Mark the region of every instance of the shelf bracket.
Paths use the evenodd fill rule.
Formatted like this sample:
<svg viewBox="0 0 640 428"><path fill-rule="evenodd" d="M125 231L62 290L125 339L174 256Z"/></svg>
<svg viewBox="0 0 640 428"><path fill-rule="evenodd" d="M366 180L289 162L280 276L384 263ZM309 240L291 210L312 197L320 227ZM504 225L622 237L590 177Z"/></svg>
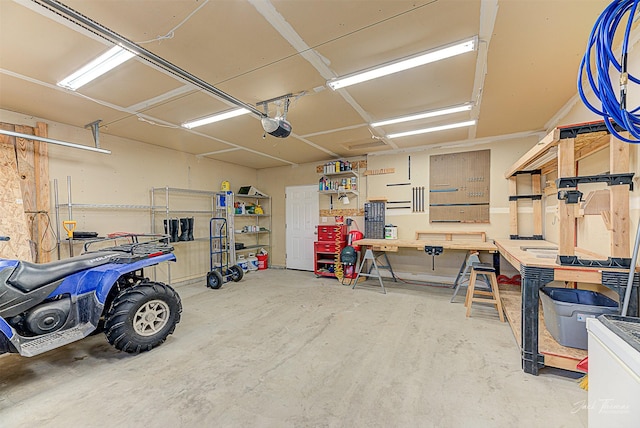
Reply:
<svg viewBox="0 0 640 428"><path fill-rule="evenodd" d="M89 123L84 126L85 129L89 129L91 130L95 145L95 147L99 149L100 148L99 135L99 128L101 121L103 120L99 119L95 121L90 123Z"/></svg>
<svg viewBox="0 0 640 428"><path fill-rule="evenodd" d="M603 182L610 186L615 185L629 185L630 190L633 191L633 184L632 179L635 173L620 173L618 174L606 174L590 176L582 176L558 178L556 181L557 188L575 188L580 183L588 183Z"/></svg>
<svg viewBox="0 0 640 428"><path fill-rule="evenodd" d="M577 190L562 190L557 193L558 200L565 200L567 204L576 204L582 201L583 193Z"/></svg>

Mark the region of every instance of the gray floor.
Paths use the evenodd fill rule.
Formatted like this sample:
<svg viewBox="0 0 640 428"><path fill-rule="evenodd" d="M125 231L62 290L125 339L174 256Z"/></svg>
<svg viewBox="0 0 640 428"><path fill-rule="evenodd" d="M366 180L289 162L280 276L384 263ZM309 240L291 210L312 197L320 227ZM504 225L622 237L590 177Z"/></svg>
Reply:
<svg viewBox="0 0 640 428"><path fill-rule="evenodd" d="M10 355L0 356L0 427L10 427L338 427L586 427L587 412L581 405L588 397L575 380L549 370L536 377L521 372L518 349L507 323L500 323L494 309L474 309L472 318L466 319L462 303L449 304L451 290L389 283L387 296L370 280L354 291L330 279L316 279L312 273L271 269L248 274L241 283L226 284L222 290L210 290L199 284L178 287L184 306L182 321L164 344L149 353L133 356L115 351L101 334L33 358Z"/></svg>

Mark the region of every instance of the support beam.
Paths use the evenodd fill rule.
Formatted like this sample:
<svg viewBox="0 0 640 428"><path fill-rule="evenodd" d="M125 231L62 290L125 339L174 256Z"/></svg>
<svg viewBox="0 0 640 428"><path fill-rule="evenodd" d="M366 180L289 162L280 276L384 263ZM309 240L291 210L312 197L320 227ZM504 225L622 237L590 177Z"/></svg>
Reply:
<svg viewBox="0 0 640 428"><path fill-rule="evenodd" d="M558 255L575 255L575 206L567 204L565 200L559 200L558 205L560 221L559 226L560 230ZM562 139L558 144L558 178L569 177L574 177L576 174L574 145L576 141L572 138ZM566 190L576 190L574 188Z"/></svg>
<svg viewBox="0 0 640 428"><path fill-rule="evenodd" d="M611 255L613 257L626 258L630 258L630 248L629 201L629 186L623 185L615 185L610 187ZM610 136L610 174L629 172L630 164L630 155L629 144L623 142L617 139L613 136Z"/></svg>

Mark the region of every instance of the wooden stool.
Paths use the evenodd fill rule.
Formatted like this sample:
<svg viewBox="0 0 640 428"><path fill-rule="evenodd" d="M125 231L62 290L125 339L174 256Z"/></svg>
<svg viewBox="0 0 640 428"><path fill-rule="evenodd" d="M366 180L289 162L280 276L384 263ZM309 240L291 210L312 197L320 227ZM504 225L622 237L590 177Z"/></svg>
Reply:
<svg viewBox="0 0 640 428"><path fill-rule="evenodd" d="M465 302L465 307L467 308L466 317L469 317L471 312L471 306L473 302L488 303L495 305L497 310L498 310L500 321L504 322L503 310L499 294L499 289L495 273L495 268L489 264L475 263L472 266ZM476 279L478 275L484 275L490 280L490 291L475 290ZM490 296L490 298L486 297L475 297L475 295Z"/></svg>

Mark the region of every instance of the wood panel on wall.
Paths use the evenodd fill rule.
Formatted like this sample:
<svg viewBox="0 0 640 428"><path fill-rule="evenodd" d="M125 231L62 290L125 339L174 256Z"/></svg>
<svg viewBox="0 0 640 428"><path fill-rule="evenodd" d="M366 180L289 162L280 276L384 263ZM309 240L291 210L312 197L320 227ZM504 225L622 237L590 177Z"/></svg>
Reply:
<svg viewBox="0 0 640 428"><path fill-rule="evenodd" d="M0 172L1 187L0 226L0 235L9 236L11 240L0 243L0 256L8 258L14 258L42 263L50 261L50 251L52 247L52 240L49 215L49 193L48 162L46 145L32 140L10 136L0 135L0 160L2 168ZM39 122L36 128L28 126L1 123L2 129L28 134L47 137L47 125Z"/></svg>

